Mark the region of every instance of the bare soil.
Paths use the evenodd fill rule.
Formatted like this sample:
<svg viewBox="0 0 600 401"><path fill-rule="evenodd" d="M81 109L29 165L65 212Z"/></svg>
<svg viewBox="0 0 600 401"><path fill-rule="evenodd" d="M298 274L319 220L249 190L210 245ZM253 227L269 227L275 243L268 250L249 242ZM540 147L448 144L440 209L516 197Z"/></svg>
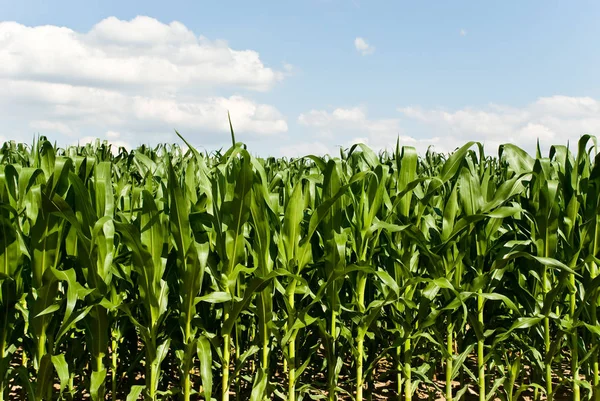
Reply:
<svg viewBox="0 0 600 401"><path fill-rule="evenodd" d="M396 380L396 374L392 359L382 359L377 365L373 373L373 378L365 388L365 400L398 400ZM253 376L250 363L248 368L243 370L238 380L231 384L230 400L246 401L250 398L251 384L249 380ZM309 390L310 395L326 397L327 380L323 372L317 372L313 365L308 367L301 377L301 383L309 383L313 384L313 389ZM160 388L173 388L174 383L179 383L179 377L177 359L172 355L168 355L163 366L163 377ZM72 392L64 394L62 399L69 400L85 400L91 397L85 389L86 377L74 376ZM338 401L348 401L353 399L354 385L348 374L348 369L343 369L339 379L339 385L344 391L338 395ZM434 388L420 384L414 393L413 400L429 400L436 401L445 399L444 395ZM13 377L9 384L10 391L8 401L27 400L27 394L19 379ZM123 377L124 387L128 388L132 385L140 385L144 383L143 365L131 371L131 378ZM271 380L280 391L284 393L287 388L286 375L283 371L283 365L279 364ZM468 387L462 399L467 401L478 400L477 385L467 383ZM558 401L571 399L572 395L568 388L553 397ZM22 365L22 353L19 349L14 355L12 365L15 369ZM201 388L199 371L195 371L191 380L195 389ZM527 392L522 394L520 399L527 401L534 400L533 392ZM217 398L219 392L217 388L219 384L218 377L213 377L213 383L215 390L213 397ZM439 388L444 389L446 384L442 378L434 381ZM107 394L111 388L110 371L106 384ZM57 400L60 387L56 377L55 394ZM458 382L452 382L456 394L461 386ZM128 394L117 394L117 400L125 400ZM177 396L167 396L160 399L178 399ZM563 366L563 372L568 374L568 366ZM303 397L306 401L312 398L307 395ZM555 377L555 386L558 385L558 377ZM273 400L281 399L273 394ZM350 369L350 363L346 363L346 367ZM143 352L140 344L138 351ZM107 395L106 400L113 399ZM202 399L199 397L191 399Z"/></svg>

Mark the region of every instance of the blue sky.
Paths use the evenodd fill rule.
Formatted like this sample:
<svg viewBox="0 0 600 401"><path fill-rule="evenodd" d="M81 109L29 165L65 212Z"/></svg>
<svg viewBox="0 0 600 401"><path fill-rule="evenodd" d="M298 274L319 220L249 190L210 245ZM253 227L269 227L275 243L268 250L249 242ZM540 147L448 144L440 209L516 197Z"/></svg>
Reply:
<svg viewBox="0 0 600 401"><path fill-rule="evenodd" d="M599 29L600 2L529 1L525 2L425 1L421 2L328 0L239 2L145 1L22 1L18 3L0 0L0 62L9 68L0 70L0 114L5 129L0 138L29 140L37 132L66 144L98 137L131 147L143 142L174 141L173 129L177 129L196 145L211 149L226 145L226 113L230 109L239 140L247 142L254 153L292 156L307 153L336 152L336 146L362 141L377 149L392 145L399 134L403 143L423 149L430 145L443 152L470 140L483 141L491 153L502 142L512 141L530 150L538 137L544 146L575 141L583 133L597 134L600 127ZM172 62L171 52L192 52L196 55ZM165 71L172 75L165 84ZM138 34L147 39L130 39Z"/></svg>

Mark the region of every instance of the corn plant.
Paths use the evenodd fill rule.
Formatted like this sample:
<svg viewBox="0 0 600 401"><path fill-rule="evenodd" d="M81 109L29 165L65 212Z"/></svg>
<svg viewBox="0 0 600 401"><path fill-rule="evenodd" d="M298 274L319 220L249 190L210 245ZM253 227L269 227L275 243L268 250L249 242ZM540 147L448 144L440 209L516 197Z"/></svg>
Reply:
<svg viewBox="0 0 600 401"><path fill-rule="evenodd" d="M448 155L429 150L423 155L397 141L395 150L378 152L359 144L332 155L293 159L256 157L231 133L232 147L210 153L170 144L116 150L106 141L61 148L40 136L30 146L7 141L0 150L0 401L13 398L34 400L117 399L246 400L369 399L384 395L406 401L427 394L457 401L474 391L482 401L498 398L514 401L527 394L535 398L600 399L598 299L600 283L600 160L595 138L586 134L575 147L556 145L544 156L539 147L533 156L511 143L500 146L497 157L485 153L482 145L471 141ZM385 394L379 383L390 381Z"/></svg>

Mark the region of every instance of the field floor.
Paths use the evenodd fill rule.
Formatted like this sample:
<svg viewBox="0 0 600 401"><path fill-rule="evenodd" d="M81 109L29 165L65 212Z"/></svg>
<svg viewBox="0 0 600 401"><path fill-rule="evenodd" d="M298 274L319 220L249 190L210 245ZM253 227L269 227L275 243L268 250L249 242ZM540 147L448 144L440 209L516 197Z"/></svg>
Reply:
<svg viewBox="0 0 600 401"><path fill-rule="evenodd" d="M398 395L396 381L396 373L393 367L393 359L382 359L373 373L373 378L365 388L364 399L372 401L381 400L398 400ZM234 380L231 387L230 396L230 401L246 401L250 399L251 383L249 379L253 376L250 369L245 369L239 376L239 382ZM316 372L312 363L302 375L302 381L312 383L313 387L321 390L309 389L309 395L327 397L327 379L323 372ZM74 400L86 400L91 398L81 377L75 376L73 380L73 394L63 393L63 398L59 398L60 385L55 377L55 399ZM162 389L167 388L175 389L173 383L179 383L177 360L171 353L163 363ZM350 363L346 363L338 382L339 387L343 390L338 395L338 401L348 401L353 400L354 384L344 372L351 368ZM423 400L440 401L445 399L443 392L438 391L421 383L416 390L413 397L414 401ZM143 366L129 370L128 375L123 375L119 388L128 388L134 385L144 385L144 375ZM9 401L27 400L27 395L20 379L13 378L10 383ZM283 371L283 365L279 364L274 376L271 381L281 391L287 388L286 376ZM471 383L460 400L479 400L476 383ZM559 401L572 399L572 392L567 388L563 388L555 395L554 400ZM16 371L21 364L21 354L18 350L14 355L12 366ZM519 399L526 401L534 400L534 392L524 392ZM200 376L197 371L193 376L194 388L201 388ZM445 381L439 379L434 381L439 389L445 389ZM108 378L106 384L108 394L112 385L110 380L111 372L108 370ZM128 395L124 393L118 393L116 400L126 400ZM460 388L460 384L457 380L453 385L456 394ZM167 400L178 400L177 395L161 398ZM214 389L213 398L217 398L220 392L218 388ZM569 374L569 366L563 366L563 373ZM283 400L280 396L274 395L272 400ZM217 387L221 383L214 378L214 383ZM309 396L305 393L304 400L311 400ZM555 388L558 384L558 377L555 376ZM107 394L106 400L112 400L111 395ZM142 345L140 344L137 352L142 352ZM496 397L492 400L502 400L502 398ZM475 361L471 359L471 364L475 366ZM499 394L504 391L500 387ZM137 400L144 400L141 396ZM195 399L204 399L200 397Z"/></svg>

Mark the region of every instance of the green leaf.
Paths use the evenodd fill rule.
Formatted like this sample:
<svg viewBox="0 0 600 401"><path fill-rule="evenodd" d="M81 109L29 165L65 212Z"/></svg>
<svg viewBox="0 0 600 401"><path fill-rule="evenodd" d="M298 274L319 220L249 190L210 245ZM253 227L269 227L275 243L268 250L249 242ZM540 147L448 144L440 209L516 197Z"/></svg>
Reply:
<svg viewBox="0 0 600 401"><path fill-rule="evenodd" d="M222 292L216 291L200 297L196 297L196 302L204 302L216 304L217 303L223 303L231 300L232 299L231 295L225 292Z"/></svg>
<svg viewBox="0 0 600 401"><path fill-rule="evenodd" d="M210 341L203 335L198 338L197 347L197 354L200 361L200 374L204 391L204 397L207 401L211 399L212 389L212 354Z"/></svg>

